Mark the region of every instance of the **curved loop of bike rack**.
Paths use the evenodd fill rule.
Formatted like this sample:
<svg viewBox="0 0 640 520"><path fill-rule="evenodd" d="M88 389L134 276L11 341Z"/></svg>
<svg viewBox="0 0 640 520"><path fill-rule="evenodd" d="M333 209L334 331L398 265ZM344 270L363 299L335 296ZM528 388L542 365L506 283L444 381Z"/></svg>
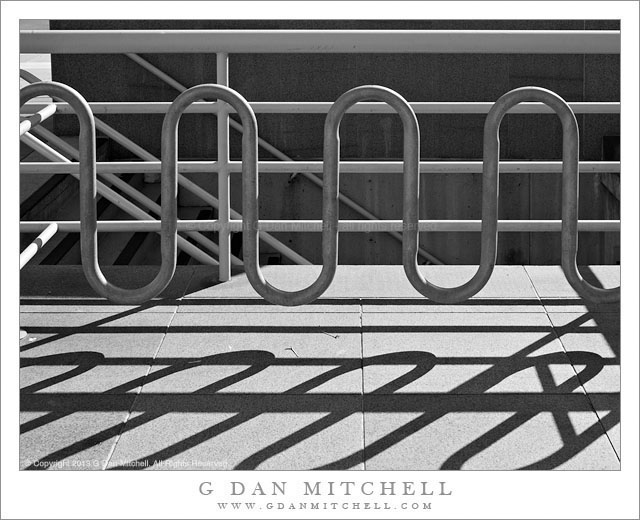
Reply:
<svg viewBox="0 0 640 520"><path fill-rule="evenodd" d="M203 84L192 87L180 94L174 101L172 105L178 116L191 104L204 98L210 99L214 98L227 103L233 108L241 119L242 129L242 185L243 195L242 199L243 215L243 259L246 276L255 290L268 301L281 305L297 305L307 302L299 299L291 299L290 295L295 293L289 293L276 289L266 282L260 270L259 263L259 238L258 201L258 133L257 122L253 110L245 98L236 91L225 86L214 84ZM177 166L177 159L174 155L172 159L173 164ZM163 166L165 160L163 154Z"/></svg>
<svg viewBox="0 0 640 520"><path fill-rule="evenodd" d="M419 165L419 130L415 114L407 102L397 93L387 88L373 85L365 85L347 91L332 105L325 120L324 133L323 166L323 235L322 239L323 265L321 273L314 283L302 290L289 292L275 288L265 281L259 269L257 250L257 229L258 225L257 204L258 195L257 184L257 165L254 173L245 168L243 159L243 189L244 237L243 246L250 256L245 258L245 270L254 289L269 302L285 306L293 306L311 303L323 294L330 285L334 277L338 265L339 173L340 147L339 127L342 119L347 110L360 101L371 100L385 102L397 111L403 123L404 131L405 179L412 171L417 177Z"/></svg>
<svg viewBox="0 0 640 520"><path fill-rule="evenodd" d="M578 226L578 179L579 137L576 119L571 109L561 97L551 91L536 87L518 88L503 95L491 108L484 126L482 215L480 266L472 279L459 287L445 288L430 284L419 271L417 261L419 234L419 129L415 113L405 99L392 90L379 86L359 86L345 93L332 105L325 119L323 160L323 268L317 280L305 289L289 292L275 288L265 280L259 265L258 166L258 132L255 114L247 101L235 90L216 84L198 85L180 94L169 108L162 126L161 227L161 269L153 281L139 289L124 289L108 282L99 268L97 246L95 123L91 109L83 97L72 88L56 82L40 82L21 88L21 106L34 97L44 95L60 98L72 107L80 122L79 153L81 256L84 271L90 285L101 295L116 303L141 304L158 295L170 282L175 271L177 256L177 163L178 125L182 114L193 102L206 98L215 98L230 104L241 118L243 129L242 152L243 218L243 241L245 272L255 291L272 304L294 306L312 302L324 293L334 278L338 261L338 198L340 147L339 128L344 113L357 102L368 100L385 102L399 114L404 130L403 195L403 266L410 283L423 295L439 303L457 303L470 298L482 289L490 278L496 261L497 237L499 158L499 128L504 115L514 106L523 102L541 102L553 109L561 120L563 131L562 206L562 268L569 283L582 298L597 303L617 302L620 298L620 287L608 289L594 287L582 278L577 268Z"/></svg>
<svg viewBox="0 0 640 520"><path fill-rule="evenodd" d="M243 127L242 163L243 205L243 259L247 278L256 292L270 303L283 306L296 306L311 303L323 294L333 280L337 266L338 236L338 170L336 157L328 166L327 156L332 153L335 157L339 142L338 131L339 119L331 125L330 121L335 120L335 104L331 109L325 123L324 139L323 204L322 218L323 224L322 238L323 264L321 273L311 285L301 290L293 291L284 291L273 286L264 278L259 265L259 233L257 125L253 111L247 102L241 98L245 105L240 112L240 107L233 105L241 118Z"/></svg>
<svg viewBox="0 0 640 520"><path fill-rule="evenodd" d="M75 90L63 84L55 82L40 82L23 87L20 92L20 102L21 106L32 98L45 95L60 98L71 106L78 117L80 125L79 142L79 159L80 225L81 259L84 273L90 285L97 293L115 303L124 304L141 304L151 299L164 290L171 280L176 267L177 219L177 172L175 153L173 161L165 160L165 151L175 151L177 120L174 125L174 136L169 133L170 125L166 124L177 117L168 114L163 125L162 147L163 151L162 174L161 246L162 256L162 264L159 272L151 282L143 287L135 289L125 289L114 285L107 281L99 267L97 250L96 169L95 124L92 111L84 98Z"/></svg>
<svg viewBox="0 0 640 520"><path fill-rule="evenodd" d="M424 296L436 302L444 304L457 303L467 300L476 294L485 286L492 274L496 259L497 249L498 170L484 168L483 177L481 244L481 261L475 275L467 282L457 287L447 288L438 286L429 282L418 269L419 217L420 178L419 171L419 147L408 157L405 149L403 211L403 264L406 275L413 287ZM409 137L405 128L405 147Z"/></svg>
<svg viewBox="0 0 640 520"><path fill-rule="evenodd" d="M522 102L541 102L553 109L559 117L563 129L562 182L562 216L561 239L562 254L561 259L562 268L567 280L574 290L584 299L596 303L612 303L620 301L620 287L607 289L595 287L582 278L577 268L579 177L579 132L575 115L567 103L560 96L549 90L537 87L521 87L504 94L493 106L486 119L484 137L483 184L487 178L497 180L498 175L500 144L499 139L499 129L501 121L509 109ZM483 197L483 231L486 206ZM497 203L495 209L496 215L491 217L493 223L497 222Z"/></svg>

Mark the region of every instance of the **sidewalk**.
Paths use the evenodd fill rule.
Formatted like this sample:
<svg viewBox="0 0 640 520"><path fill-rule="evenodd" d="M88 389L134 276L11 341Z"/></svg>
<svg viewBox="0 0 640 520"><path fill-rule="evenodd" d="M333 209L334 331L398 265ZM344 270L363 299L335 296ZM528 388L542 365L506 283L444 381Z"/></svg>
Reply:
<svg viewBox="0 0 640 520"><path fill-rule="evenodd" d="M87 285L80 267L27 266L21 274L21 325L29 334L21 343L21 467L33 469L179 469L202 470L253 469L481 470L524 469L614 470L620 468L619 395L620 326L618 305L586 305L575 295L557 266L498 266L483 292L461 305L439 305L424 299L409 285L400 266L340 266L331 288L315 304L294 308L278 308L259 299L242 273L227 283L211 286L216 271L206 267L181 267L162 298L139 307L115 305L98 298ZM265 278L282 289L301 289L314 279L321 267L265 266ZM104 269L109 280L130 288L154 277L157 268L124 267ZM430 266L424 271L432 282L451 286L470 278L475 266ZM619 284L618 266L594 266L582 271L589 282L611 287Z"/></svg>

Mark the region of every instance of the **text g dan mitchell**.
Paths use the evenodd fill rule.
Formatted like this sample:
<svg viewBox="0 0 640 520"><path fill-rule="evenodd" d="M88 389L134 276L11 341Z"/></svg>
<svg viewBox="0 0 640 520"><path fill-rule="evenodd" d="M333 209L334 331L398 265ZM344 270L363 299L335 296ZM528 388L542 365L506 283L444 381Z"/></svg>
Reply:
<svg viewBox="0 0 640 520"><path fill-rule="evenodd" d="M331 496L335 497L346 496L354 497L399 496L448 496L453 494L446 481L367 481L363 482L347 481L307 481L300 483L295 483L296 488L292 490L296 496ZM286 496L289 491L289 483L285 481L253 482L232 481L224 484L223 489L214 489L212 482L204 481L199 484L198 490L201 495L210 496L220 495L235 496Z"/></svg>

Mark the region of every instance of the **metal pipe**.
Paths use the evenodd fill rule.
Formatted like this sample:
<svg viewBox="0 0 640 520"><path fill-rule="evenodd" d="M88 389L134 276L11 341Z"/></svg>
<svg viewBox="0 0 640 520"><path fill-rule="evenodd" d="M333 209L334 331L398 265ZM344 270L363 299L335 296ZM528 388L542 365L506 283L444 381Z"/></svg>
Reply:
<svg viewBox="0 0 640 520"><path fill-rule="evenodd" d="M56 223L50 223L42 232L20 255L20 270L36 255L39 250L43 248L56 233L58 231L58 227Z"/></svg>
<svg viewBox="0 0 640 520"><path fill-rule="evenodd" d="M563 130L562 216L561 242L562 246L562 269L570 285L583 299L597 303L611 303L620 301L620 287L608 289L595 287L582 278L577 268L579 187L578 183L579 131L575 116L565 101L555 93L545 89L534 87L522 87L504 94L495 104L488 116L485 125L484 157L485 169L483 180L488 176L492 179L496 178L494 195L488 200L483 202L483 210L487 209L492 214L487 217L487 221L497 220L497 177L500 147L499 138L499 129L501 121L509 108L521 102L529 102L533 101L545 103L556 112L562 124ZM496 236L497 232L492 225L487 231ZM495 264L495 241L493 259ZM485 219L483 214L483 233Z"/></svg>
<svg viewBox="0 0 640 520"><path fill-rule="evenodd" d="M30 130L36 127L55 113L58 107L54 104L47 104L42 108L32 115L25 118L21 120L20 125L19 135L21 136Z"/></svg>
<svg viewBox="0 0 640 520"><path fill-rule="evenodd" d="M409 102L410 106L416 114L487 114L492 106L493 102ZM326 114L332 106L332 102L250 102L251 109L257 114ZM93 114L165 114L172 102L88 102ZM620 114L620 102L572 102L568 104L575 114ZM385 103L361 102L350 108L346 114L388 114L394 112ZM553 114L552 110L542 103L524 103L511 109L508 114ZM190 106L184 113L198 113L217 114L219 107L217 102L197 102ZM24 113L33 113L49 105L38 103L29 103L22 108ZM66 103L55 103L59 113L66 114L73 112ZM140 64L137 54L128 54L131 59ZM229 113L236 113L233 109L229 108Z"/></svg>
<svg viewBox="0 0 640 520"><path fill-rule="evenodd" d="M27 86L21 89L21 104L34 97L41 95L49 95L63 99L74 107L80 123L79 145L81 170L80 175L81 254L83 269L90 285L101 295L116 303L129 304L138 304L148 301L162 292L172 279L176 267L177 249L177 173L169 168L163 169L162 182L161 249L162 263L160 269L153 281L143 287L134 289L124 289L108 282L101 271L98 261L96 200L97 188L95 165L95 123L90 109L83 97L68 86L52 82L46 82ZM171 138L170 129L166 130L163 124L163 143ZM170 121L170 112L165 119Z"/></svg>
<svg viewBox="0 0 640 520"><path fill-rule="evenodd" d="M419 216L419 168L420 146L419 128L416 116L404 98L394 91L380 86L363 86L349 90L337 100L329 113L325 126L325 146L324 161L326 170L324 176L339 169L339 124L347 109L357 102L372 99L387 103L399 114L403 127L403 178L404 182L402 252L404 270L409 280L417 290L439 302L442 290L426 282L419 272L417 263L419 236L418 222ZM471 283L476 283L475 276Z"/></svg>
<svg viewBox="0 0 640 520"><path fill-rule="evenodd" d="M70 53L74 54L103 53L110 54L143 53L365 53L486 53L616 54L620 53L620 31L577 31L456 30L221 30L39 30L20 31L20 53Z"/></svg>
<svg viewBox="0 0 640 520"><path fill-rule="evenodd" d="M234 106L240 115L244 126L242 150L244 168L243 175L243 246L245 269L248 279L255 290L269 301L286 305L297 305L301 303L292 298L271 299L272 292L287 297L292 293L285 293L274 288L265 281L259 266L259 244L257 222L258 217L257 200L258 196L257 147L257 124L255 116L242 96L225 86L214 84L206 84L194 87L180 94L174 101L167 118L171 117L171 126L173 130L173 139L167 141L165 129L168 125L166 118L163 127L163 179L170 172L177 173L177 128L181 114L191 103L200 99L213 97ZM228 213L227 218L218 222L220 229L228 229Z"/></svg>
<svg viewBox="0 0 640 520"><path fill-rule="evenodd" d="M95 120L96 128L106 135L114 140L145 161L153 161L160 164L158 159L147 151L105 123L96 118ZM261 233L260 239L272 247L281 254L295 263L302 265L312 265L309 261L267 233ZM209 193L194 182L188 179L182 175L178 175L178 182L180 186L202 199L206 203L217 209L218 207L218 199ZM42 81L30 72L20 69L20 77L31 83ZM243 218L238 212L231 210L230 214L234 218ZM210 259L214 262L208 261L202 263L217 265L217 261ZM178 242L180 245L182 239L178 236ZM190 246L189 242L185 242Z"/></svg>
<svg viewBox="0 0 640 520"><path fill-rule="evenodd" d="M270 301L274 302L279 301L271 298L272 293L276 293L290 295L271 287L264 279L260 271L258 254L259 248L258 229L256 223L258 219L257 199L258 195L257 168L257 124L255 116L242 96L236 92L224 86L213 84L206 84L194 87L180 94L174 101L170 113L175 120L176 127L183 110L194 101L205 98L216 98L234 106L242 119L244 129L242 147L243 163L244 167L243 176L243 247L245 271L250 282L257 292ZM163 142L163 166L167 165L173 172L177 171L177 132L172 142ZM282 304L295 305L300 304L296 299L283 299ZM219 223L222 228L226 228L228 224L228 219Z"/></svg>
<svg viewBox="0 0 640 520"><path fill-rule="evenodd" d="M498 220L498 232L561 232L562 220ZM296 232L319 232L323 230L323 220L258 220L259 231ZM419 220L418 225L419 232L480 232L482 220ZM368 232L404 231L404 225L402 220L371 221L367 220L339 220L338 225L338 232ZM98 232L152 232L161 230L161 221L114 220L116 221L98 221ZM578 232L620 232L620 220L579 220ZM217 231L221 226L217 220L177 220L177 231ZM48 221L21 221L19 231L33 233L44 229L52 222ZM60 232L78 232L80 228L80 221L57 221ZM242 220L229 220L229 231L239 232L244 230Z"/></svg>
<svg viewBox="0 0 640 520"><path fill-rule="evenodd" d="M156 76L169 84L179 91L184 92L187 88L143 58L134 54L127 54L127 56ZM339 193L339 201L346 205L367 219L378 220L377 217L351 199L344 195ZM285 161L293 161L293 159L285 154L263 139L258 136L258 144L264 149L279 159ZM442 264L442 262L428 252L420 248L419 253L422 257L435 264ZM312 174L303 172L301 174L317 186L322 187L322 181ZM242 125L230 117L228 125L242 133ZM401 243L403 237L398 233L391 232L388 234ZM293 179L297 173L295 171L291 177Z"/></svg>
<svg viewBox="0 0 640 520"><path fill-rule="evenodd" d="M419 166L420 174L449 173L466 173L477 174L482 173L482 161L422 161ZM562 173L562 161L502 161L499 165L500 174L529 173L549 173L558 174ZM360 173L375 174L402 173L403 162L398 161L340 161L341 173ZM293 162L271 161L259 161L258 165L260 174L304 172L322 173L322 161L297 161ZM161 169L161 161L152 161L138 162L126 161L124 162L100 162L96 164L98 173L145 173L152 172L159 173ZM20 163L20 174L65 174L78 172L78 166L74 163L69 164L36 162ZM620 161L583 161L579 163L579 173L621 173ZM216 173L219 169L218 161L178 161L178 171L182 173ZM242 163L238 161L230 161L228 167L230 175L242 172Z"/></svg>
<svg viewBox="0 0 640 520"><path fill-rule="evenodd" d="M135 218L145 221L148 220L156 220L148 214L101 182L97 180L97 192L122 210ZM69 159L34 137L29 133L25 133L20 139L39 153L50 160L69 163ZM182 237L178 237L178 247L189 254L195 259L203 263L211 265L217 265L217 261L190 243ZM79 180L81 177L77 174L70 174L74 177Z"/></svg>
<svg viewBox="0 0 640 520"><path fill-rule="evenodd" d="M160 69L156 67L146 60L137 54L133 53L125 53L127 57L138 64L181 93L188 89L183 85ZM214 105L216 108L220 105L216 104ZM217 67L217 58L216 60L216 69Z"/></svg>
<svg viewBox="0 0 640 520"><path fill-rule="evenodd" d="M97 169L98 174L104 179L134 200L157 215L161 215L161 206L149 198L126 182L114 175L101 172ZM74 159L79 161L79 151L74 147L48 130L40 127L33 130L37 134L46 139ZM195 232L188 232L185 234L214 254L219 255L219 248L215 243L199 233ZM233 265L239 266L243 265L242 260L232 256L231 260ZM58 164L77 164L68 162Z"/></svg>
<svg viewBox="0 0 640 520"><path fill-rule="evenodd" d="M230 216L230 191L228 166L229 158L229 118L226 103L221 99L218 104L217 123L217 134L218 172L217 177L219 206L218 211L218 219L221 224L218 234L218 238L220 250L219 261L219 279L222 283L231 279L230 252L230 233L227 226ZM229 87L229 72L228 55L224 53L216 53L216 79L218 86Z"/></svg>
<svg viewBox="0 0 640 520"><path fill-rule="evenodd" d="M256 118L246 100L235 91L225 90L219 86L201 86L195 87L180 95L195 95L209 91L219 93L217 97L226 101L236 108L242 122L242 156L243 170L242 175L243 203L243 246L246 275L254 290L269 302L285 306L294 306L312 302L322 295L332 282L337 266L337 251L338 237L337 233L338 211L338 170L327 167L324 174L323 205L322 255L323 261L322 270L318 278L309 286L301 290L293 291L284 291L273 286L264 278L259 265L259 231L258 227L259 213L258 168L258 131ZM331 134L330 129L325 124L325 150L328 139L337 138Z"/></svg>

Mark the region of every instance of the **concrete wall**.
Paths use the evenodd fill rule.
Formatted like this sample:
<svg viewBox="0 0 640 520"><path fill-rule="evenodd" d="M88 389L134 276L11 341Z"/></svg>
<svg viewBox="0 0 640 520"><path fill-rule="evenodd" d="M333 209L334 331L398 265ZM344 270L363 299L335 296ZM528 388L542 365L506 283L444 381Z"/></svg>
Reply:
<svg viewBox="0 0 640 520"><path fill-rule="evenodd" d="M530 84L551 89L568 101L619 101L620 69L619 56L551 55L337 54L236 54L230 56L230 85L250 101L333 101L352 86L376 83L394 89L410 101L493 101L513 88ZM371 28L431 29L619 29L617 21L308 21L64 21L51 21L51 29L224 29L241 28L294 29ZM53 78L77 88L89 101L172 101L178 93L123 55L61 55L52 57ZM422 160L481 160L484 115L448 115L419 115ZM560 176L551 174L511 174L502 176L500 188L500 219L560 219ZM480 174L435 174L421 177L421 218L448 219L480 219ZM402 153L402 128L398 117L391 115L348 115L341 125L343 159L400 160ZM509 115L501 127L501 158L515 160L559 160L561 156L561 127L554 115ZM301 176L291 183L287 174L262 174L260 180L262 219L321 218L321 191ZM260 136L297 160L321 160L324 115L258 115ZM340 190L381 218L401 219L402 180L399 175L342 174ZM502 233L499 240L499 264L558 264L560 257L559 234L537 233ZM401 262L400 244L384 233L344 233L340 239L340 263L396 264ZM183 55L145 55L146 59L187 86L216 81L215 54ZM180 157L184 159L216 158L216 127L213 115L185 115L181 124ZM479 259L479 233L423 233L421 245L447 263L477 263ZM618 202L594 174L582 174L580 186L580 219L618 218ZM602 160L602 137L619 134L619 115L578 115L581 137L581 160ZM158 156L162 115L116 115L102 118ZM579 263L616 263L619 259L618 234L581 233ZM314 262L320 263L320 234L284 233L277 236ZM194 180L216 194L215 175L193 175ZM232 207L241 209L240 178L232 179ZM58 118L60 133L74 133L76 123L70 118ZM240 159L240 136L232 131L231 159ZM115 145L113 160L131 159L131 154ZM182 192L182 205L201 205L200 201ZM341 206L341 218L354 219L360 216ZM273 157L261 151L263 161Z"/></svg>

